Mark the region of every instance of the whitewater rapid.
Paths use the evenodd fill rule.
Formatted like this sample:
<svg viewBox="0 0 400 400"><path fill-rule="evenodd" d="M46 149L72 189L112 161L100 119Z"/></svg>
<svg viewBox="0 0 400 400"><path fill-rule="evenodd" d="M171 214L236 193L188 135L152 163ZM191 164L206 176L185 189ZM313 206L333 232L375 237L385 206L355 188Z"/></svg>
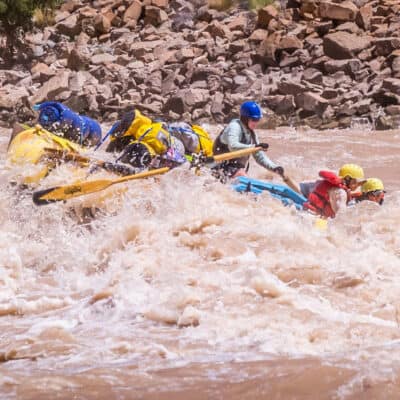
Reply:
<svg viewBox="0 0 400 400"><path fill-rule="evenodd" d="M240 194L214 180L206 169L199 176L187 168L176 169L163 176L128 183L97 194L40 207L33 205L29 191L21 191L12 182L17 181L22 168L8 166L6 160L7 135L0 136L0 325L0 391L2 399L69 398L96 399L231 398L313 398L397 398L400 381L400 279L400 206L399 175L400 131L380 132L350 130L325 132L289 128L259 133L262 140L270 143L269 157L283 167L294 181L316 179L319 169L337 170L341 164L350 162L362 165L367 176L382 178L387 190L384 206L365 202L348 210L345 216L329 223L327 231L316 230L313 217L284 206L269 195ZM63 166L43 180L41 188L70 182L87 173ZM281 181L252 162L251 177ZM92 179L109 175L98 170ZM84 214L90 207L95 218Z"/></svg>

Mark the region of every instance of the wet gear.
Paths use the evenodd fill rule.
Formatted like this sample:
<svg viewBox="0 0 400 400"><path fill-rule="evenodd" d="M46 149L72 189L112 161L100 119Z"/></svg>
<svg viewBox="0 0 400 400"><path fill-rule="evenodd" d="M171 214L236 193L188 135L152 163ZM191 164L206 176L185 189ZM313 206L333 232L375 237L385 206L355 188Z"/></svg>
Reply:
<svg viewBox="0 0 400 400"><path fill-rule="evenodd" d="M97 144L101 141L102 133L101 128L99 123L91 118L76 113L61 103L57 102L49 101L34 106L33 109L39 112L38 123L45 128L57 135L64 137L65 139L73 141L81 145L92 146Z"/></svg>
<svg viewBox="0 0 400 400"><path fill-rule="evenodd" d="M158 156L159 160L167 160L169 166L183 163L187 160L184 157L184 146L178 139L174 137L166 130L161 122L154 122L156 123L143 124L130 136L123 136L130 139L130 140L118 160L126 162L135 167L140 168L147 167ZM165 165L164 162L156 166Z"/></svg>
<svg viewBox="0 0 400 400"><path fill-rule="evenodd" d="M344 184L342 178L338 176L334 173L329 171L320 171L319 175L323 180L318 181L312 193L309 194L308 201L304 204L304 208L318 214L323 217L328 218L335 218L335 213L330 202L329 191L333 188L337 188L345 190L348 195L348 202L350 199L349 190Z"/></svg>
<svg viewBox="0 0 400 400"><path fill-rule="evenodd" d="M213 141L208 133L201 127L197 125L190 125L184 122L179 122L175 123L167 124L167 129L170 133L172 135L178 139L184 144L185 154L199 154L200 152L206 156L211 156L213 153Z"/></svg>

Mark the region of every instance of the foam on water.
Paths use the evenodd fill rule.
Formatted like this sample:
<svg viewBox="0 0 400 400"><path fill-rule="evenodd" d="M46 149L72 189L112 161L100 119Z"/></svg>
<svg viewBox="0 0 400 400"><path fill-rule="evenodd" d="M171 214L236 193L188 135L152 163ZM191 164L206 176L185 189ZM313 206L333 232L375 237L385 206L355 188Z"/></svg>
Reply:
<svg viewBox="0 0 400 400"><path fill-rule="evenodd" d="M400 342L399 318L400 206L399 178L392 166L397 165L399 146L393 135L341 132L333 135L292 131L286 144L282 132L267 133L271 146L270 157L283 165L295 180L315 178L320 167L338 168L342 162L360 162L369 175L382 176L389 191L383 207L364 202L330 224L327 231L315 230L313 217L285 207L270 196L241 195L216 181L205 170L199 177L186 168L174 170L164 176L113 187L103 192L61 203L40 207L34 206L29 193L9 184L21 170L7 167L5 152L1 153L0 192L0 313L3 328L0 352L13 361L1 364L1 385L9 388L21 383L21 376L42 377L58 374L60 381L51 381L57 387L77 384L67 377L84 370L101 375L98 369L124 365L124 373L107 372L107 380L124 382L126 373L137 377L157 368L177 368L193 363L268 360L272 358L318 357L324 362L338 367L349 366L358 371L355 377L338 388L336 395L343 398L354 392L366 377L382 380L397 374L399 363L396 353ZM43 181L43 187L70 182L86 173L77 173L69 166L62 166ZM101 209L92 221L81 217L86 206ZM256 166L251 175L260 178L273 177ZM239 369L230 371L233 380L242 376ZM98 170L92 179L106 174ZM10 399L16 394L9 390Z"/></svg>

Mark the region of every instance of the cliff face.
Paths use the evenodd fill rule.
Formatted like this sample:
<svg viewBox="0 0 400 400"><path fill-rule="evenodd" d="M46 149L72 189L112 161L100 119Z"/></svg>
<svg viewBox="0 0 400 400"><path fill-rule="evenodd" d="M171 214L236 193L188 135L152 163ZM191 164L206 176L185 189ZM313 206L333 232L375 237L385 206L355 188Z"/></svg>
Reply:
<svg viewBox="0 0 400 400"><path fill-rule="evenodd" d="M0 71L0 117L7 125L12 119L25 120L33 117L30 105L49 99L62 101L78 112L84 112L101 120L114 120L128 106L135 105L150 115L172 120L223 122L235 115L239 104L246 99L256 99L267 110L269 126L290 124L317 127L347 127L361 118L381 129L397 127L400 121L400 4L398 0L352 1L284 0L254 12L237 7L224 12L209 9L205 1L165 0L70 0L63 4L56 16L56 25L26 36L30 46L29 67Z"/></svg>

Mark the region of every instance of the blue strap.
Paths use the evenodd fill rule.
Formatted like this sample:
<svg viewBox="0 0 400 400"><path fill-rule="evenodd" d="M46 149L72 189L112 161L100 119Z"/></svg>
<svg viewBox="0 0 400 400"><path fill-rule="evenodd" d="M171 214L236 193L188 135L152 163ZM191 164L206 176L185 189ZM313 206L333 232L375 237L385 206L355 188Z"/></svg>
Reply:
<svg viewBox="0 0 400 400"><path fill-rule="evenodd" d="M114 123L110 130L108 132L104 137L96 146L94 149L95 152L106 140L110 135L112 135L119 126L120 125L120 121L116 121L118 122Z"/></svg>

